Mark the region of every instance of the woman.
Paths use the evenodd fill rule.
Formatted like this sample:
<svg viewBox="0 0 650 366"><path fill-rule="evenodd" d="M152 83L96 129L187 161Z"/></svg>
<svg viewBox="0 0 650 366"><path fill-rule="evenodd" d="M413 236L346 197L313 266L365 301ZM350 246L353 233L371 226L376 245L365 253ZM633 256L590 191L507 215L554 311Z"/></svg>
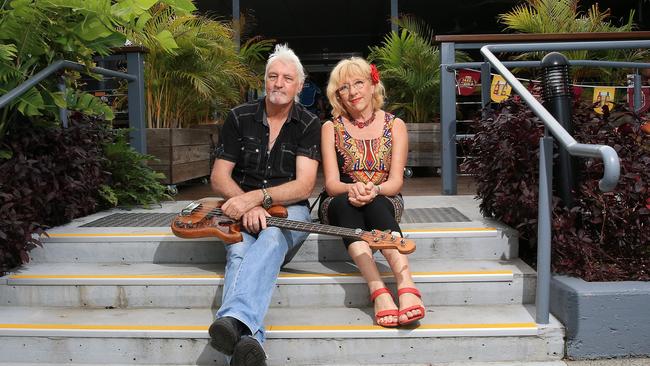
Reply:
<svg viewBox="0 0 650 366"><path fill-rule="evenodd" d="M403 201L400 193L403 183L403 175L408 149L407 130L402 120L382 110L385 92L376 68L360 58L354 57L340 61L331 73L327 88L327 95L333 109L332 114L334 118L323 125L321 147L327 197L321 201L319 212L322 222L341 227L386 230L401 233L398 223L403 209ZM412 279L407 257L394 249L381 251L390 266L397 282L399 309L395 303L392 295L381 278L371 250L366 242L343 239L349 253L368 284L374 306L376 324L387 327L409 324L424 317L425 310L420 295Z"/></svg>

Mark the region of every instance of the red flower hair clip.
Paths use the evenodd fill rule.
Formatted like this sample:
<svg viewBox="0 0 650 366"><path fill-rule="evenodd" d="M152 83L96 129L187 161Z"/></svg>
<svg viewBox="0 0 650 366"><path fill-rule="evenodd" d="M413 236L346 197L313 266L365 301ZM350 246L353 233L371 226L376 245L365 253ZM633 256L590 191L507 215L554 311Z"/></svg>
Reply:
<svg viewBox="0 0 650 366"><path fill-rule="evenodd" d="M378 84L380 79L380 75L378 70L376 66L373 64L370 65L371 71L371 78L373 85L374 85Z"/></svg>

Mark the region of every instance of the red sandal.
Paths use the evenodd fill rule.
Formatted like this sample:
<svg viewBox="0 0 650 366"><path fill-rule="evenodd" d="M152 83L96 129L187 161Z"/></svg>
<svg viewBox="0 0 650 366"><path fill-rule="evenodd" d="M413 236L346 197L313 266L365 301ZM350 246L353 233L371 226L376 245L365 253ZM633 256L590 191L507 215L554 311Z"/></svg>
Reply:
<svg viewBox="0 0 650 366"><path fill-rule="evenodd" d="M398 314L398 321L400 325L406 325L414 322L425 317L425 308L421 305L415 305L399 311ZM410 293L415 295L421 299L421 294L417 288L406 287L408 288L402 288L398 290L398 298L403 294ZM407 313L414 310L420 310L421 314L415 316L410 318L403 322L399 321L399 317L402 315L406 315L408 317Z"/></svg>
<svg viewBox="0 0 650 366"><path fill-rule="evenodd" d="M383 317L390 316L394 316L398 317L398 309L391 309L387 310L378 311L375 315L375 321L379 326L386 327L394 327L398 326L398 321L387 323L380 324L378 321ZM384 287L385 288L380 288L376 290L372 293L370 297L370 301L374 303L374 300L379 296L386 293L392 296L391 292L388 288Z"/></svg>

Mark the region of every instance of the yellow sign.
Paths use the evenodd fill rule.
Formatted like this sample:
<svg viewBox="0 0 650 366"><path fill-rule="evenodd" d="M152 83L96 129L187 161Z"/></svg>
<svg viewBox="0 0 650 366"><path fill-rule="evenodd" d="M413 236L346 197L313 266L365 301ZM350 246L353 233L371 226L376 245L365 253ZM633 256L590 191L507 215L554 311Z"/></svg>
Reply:
<svg viewBox="0 0 650 366"><path fill-rule="evenodd" d="M614 102L613 104L615 93L615 87L595 87L593 95L593 102L595 106L594 108L595 112L599 114L603 114L603 106L607 105L607 106L610 111L614 106Z"/></svg>
<svg viewBox="0 0 650 366"><path fill-rule="evenodd" d="M495 102L499 103L507 99L511 95L512 88L505 80L501 75L495 75L492 80L491 87L491 100Z"/></svg>

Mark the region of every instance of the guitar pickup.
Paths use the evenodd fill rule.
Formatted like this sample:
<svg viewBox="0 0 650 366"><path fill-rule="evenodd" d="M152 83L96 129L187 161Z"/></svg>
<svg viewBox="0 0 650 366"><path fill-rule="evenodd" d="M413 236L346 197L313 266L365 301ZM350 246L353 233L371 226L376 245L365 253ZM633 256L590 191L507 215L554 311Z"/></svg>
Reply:
<svg viewBox="0 0 650 366"><path fill-rule="evenodd" d="M194 201L189 204L184 208L181 210L180 215L183 216L188 216L192 215L193 211L201 205L198 201Z"/></svg>

